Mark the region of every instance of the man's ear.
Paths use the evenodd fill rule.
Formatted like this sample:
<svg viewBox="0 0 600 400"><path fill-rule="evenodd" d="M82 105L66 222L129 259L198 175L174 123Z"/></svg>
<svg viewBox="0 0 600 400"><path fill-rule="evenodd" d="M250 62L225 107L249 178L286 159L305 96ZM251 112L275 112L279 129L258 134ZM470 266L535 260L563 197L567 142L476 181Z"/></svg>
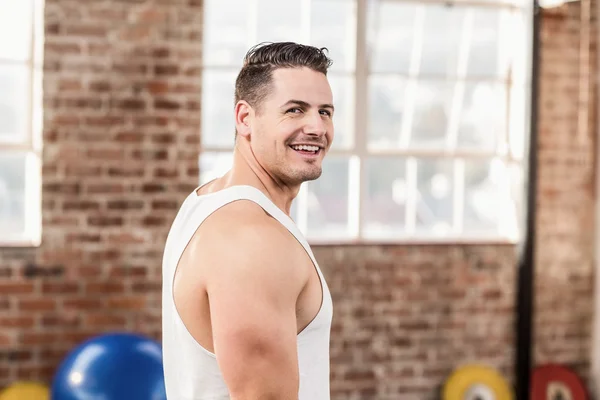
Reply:
<svg viewBox="0 0 600 400"><path fill-rule="evenodd" d="M252 107L244 100L240 100L236 105L234 110L235 116L235 122L237 133L242 136L247 137L251 134L251 119L254 114Z"/></svg>

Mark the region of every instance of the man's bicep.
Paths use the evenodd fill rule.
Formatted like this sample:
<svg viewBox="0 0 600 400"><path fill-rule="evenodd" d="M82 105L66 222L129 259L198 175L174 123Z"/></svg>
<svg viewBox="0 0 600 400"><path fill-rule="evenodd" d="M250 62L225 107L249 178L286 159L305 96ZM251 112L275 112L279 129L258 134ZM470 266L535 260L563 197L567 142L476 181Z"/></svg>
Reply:
<svg viewBox="0 0 600 400"><path fill-rule="evenodd" d="M214 349L220 367L227 385L233 391L255 391L268 390L263 387L279 380L283 385L296 386L297 367L296 326L295 306L297 296L295 287L289 284L290 279L271 267L267 256L256 254L246 254L238 248L239 254L225 258L227 265L220 265L220 271L212 276L207 287L211 318Z"/></svg>

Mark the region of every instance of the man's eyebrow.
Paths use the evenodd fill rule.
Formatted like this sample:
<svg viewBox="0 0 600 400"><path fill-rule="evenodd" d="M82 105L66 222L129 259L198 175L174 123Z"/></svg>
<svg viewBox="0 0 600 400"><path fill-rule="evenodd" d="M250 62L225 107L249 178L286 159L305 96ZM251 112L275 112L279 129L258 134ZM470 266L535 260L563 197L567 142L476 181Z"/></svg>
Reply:
<svg viewBox="0 0 600 400"><path fill-rule="evenodd" d="M281 106L282 107L288 106L291 105L297 105L305 108L309 108L310 104L304 101L300 100L291 99ZM328 108L332 110L332 111L336 108L331 104L323 104L318 107L320 108Z"/></svg>

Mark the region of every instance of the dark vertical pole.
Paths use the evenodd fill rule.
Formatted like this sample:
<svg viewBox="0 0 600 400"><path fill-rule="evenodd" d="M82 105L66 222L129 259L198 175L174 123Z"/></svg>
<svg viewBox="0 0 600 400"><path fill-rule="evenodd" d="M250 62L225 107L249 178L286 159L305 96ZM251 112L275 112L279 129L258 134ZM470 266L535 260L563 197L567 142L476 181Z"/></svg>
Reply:
<svg viewBox="0 0 600 400"><path fill-rule="evenodd" d="M524 239L521 250L518 268L517 308L516 323L516 355L515 359L516 389L516 400L530 400L530 383L532 364L533 311L534 295L535 260L537 180L538 128L540 69L540 8L537 0L533 0L532 43L531 96L530 111L531 115L530 126L529 153L527 173L526 197L527 203Z"/></svg>

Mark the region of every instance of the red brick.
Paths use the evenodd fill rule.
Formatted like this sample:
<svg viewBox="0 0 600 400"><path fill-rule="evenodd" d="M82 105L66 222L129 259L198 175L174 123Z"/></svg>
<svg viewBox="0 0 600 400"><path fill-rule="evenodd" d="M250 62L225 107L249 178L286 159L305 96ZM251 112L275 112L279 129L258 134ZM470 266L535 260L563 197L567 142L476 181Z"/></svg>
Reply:
<svg viewBox="0 0 600 400"><path fill-rule="evenodd" d="M147 87L149 92L153 95L161 95L167 93L169 90L169 85L167 81L159 80L153 80L155 81L148 82Z"/></svg>
<svg viewBox="0 0 600 400"><path fill-rule="evenodd" d="M13 338L7 333L0 331L0 346L8 346L13 344Z"/></svg>
<svg viewBox="0 0 600 400"><path fill-rule="evenodd" d="M147 276L147 268L143 266L132 266L128 267L113 267L110 269L109 276L112 277L132 277L143 278Z"/></svg>
<svg viewBox="0 0 600 400"><path fill-rule="evenodd" d="M155 149L139 150L135 149L131 154L131 157L135 160L153 161L163 160L167 160L169 155L168 151L164 149Z"/></svg>
<svg viewBox="0 0 600 400"><path fill-rule="evenodd" d="M65 313L63 312L58 314L44 314L41 318L41 325L45 328L60 327L68 329L78 329L81 325L81 321L82 317L77 313L69 312L71 313Z"/></svg>
<svg viewBox="0 0 600 400"><path fill-rule="evenodd" d="M0 292L4 295L27 294L33 292L34 288L33 282L6 281L0 281Z"/></svg>
<svg viewBox="0 0 600 400"><path fill-rule="evenodd" d="M154 68L154 74L157 76L174 76L179 74L180 73L180 69L178 65L172 64L165 64L163 65L156 65Z"/></svg>
<svg viewBox="0 0 600 400"><path fill-rule="evenodd" d="M145 193L156 193L165 192L167 189L167 185L164 183L146 183L142 185L142 192Z"/></svg>
<svg viewBox="0 0 600 400"><path fill-rule="evenodd" d="M63 56L65 55L80 54L82 49L80 43L74 42L58 42L54 40L47 40L44 45L46 53L47 52Z"/></svg>
<svg viewBox="0 0 600 400"><path fill-rule="evenodd" d="M61 335L59 333L47 332L23 332L20 336L19 343L25 345L48 345L56 343L61 339Z"/></svg>
<svg viewBox="0 0 600 400"><path fill-rule="evenodd" d="M93 81L89 83L89 89L93 92L101 92L99 93L106 92L110 92L111 90L111 83L108 81L103 80L99 80L97 81Z"/></svg>
<svg viewBox="0 0 600 400"><path fill-rule="evenodd" d="M93 310L101 308L103 304L102 300L98 298L82 297L70 297L65 299L63 303L64 310L75 311L80 311Z"/></svg>
<svg viewBox="0 0 600 400"><path fill-rule="evenodd" d="M162 286L161 282L137 282L132 285L132 291L135 293L156 293L160 292Z"/></svg>
<svg viewBox="0 0 600 400"><path fill-rule="evenodd" d="M125 191L123 183L91 183L87 185L86 190L87 194L109 194L122 193Z"/></svg>
<svg viewBox="0 0 600 400"><path fill-rule="evenodd" d="M118 245L137 244L141 244L145 242L145 238L140 235L135 235L131 233L122 233L118 234L109 234L107 240L110 245Z"/></svg>
<svg viewBox="0 0 600 400"><path fill-rule="evenodd" d="M71 26L71 24L64 26L64 31L66 35L73 36L79 36L91 38L93 37L102 38L106 38L108 34L108 28L106 24L100 25L92 25L88 23L73 23Z"/></svg>
<svg viewBox="0 0 600 400"><path fill-rule="evenodd" d="M116 200L107 202L107 206L109 210L119 210L123 211L128 210L138 210L144 208L144 202L139 200Z"/></svg>
<svg viewBox="0 0 600 400"><path fill-rule="evenodd" d="M143 142L144 138L144 134L140 132L129 132L123 131L116 134L115 139L117 142L126 143L139 143Z"/></svg>
<svg viewBox="0 0 600 400"><path fill-rule="evenodd" d="M154 177L157 178L175 178L179 176L179 171L177 168L171 167L173 168L157 167L154 171Z"/></svg>
<svg viewBox="0 0 600 400"><path fill-rule="evenodd" d="M102 115L100 116L89 116L85 117L85 124L95 127L107 127L123 125L125 123L125 119L123 116L109 115Z"/></svg>
<svg viewBox="0 0 600 400"><path fill-rule="evenodd" d="M77 268L70 271L76 279L77 278L90 278L97 277L101 275L103 270L100 266L90 265L92 266L80 266Z"/></svg>
<svg viewBox="0 0 600 400"><path fill-rule="evenodd" d="M127 322L127 318L122 315L117 315L105 313L88 313L86 317L85 325L90 328L100 327L105 328L124 328Z"/></svg>
<svg viewBox="0 0 600 400"><path fill-rule="evenodd" d="M64 79L58 82L60 92L61 91L80 91L82 88L82 84L80 80L72 79ZM65 118L61 120L62 119L55 119L55 123L65 126L66 125L78 125L79 120L75 117L77 119L69 119ZM73 123L77 120L77 124Z"/></svg>
<svg viewBox="0 0 600 400"><path fill-rule="evenodd" d="M66 200L63 204L63 210L65 211L78 210L76 211L98 210L100 209L100 205L98 201L82 200Z"/></svg>
<svg viewBox="0 0 600 400"><path fill-rule="evenodd" d="M124 152L122 148L114 147L115 148L92 148L88 149L86 156L90 159L97 159L105 161L110 160L120 160L124 158Z"/></svg>
<svg viewBox="0 0 600 400"><path fill-rule="evenodd" d="M123 296L119 297L112 297L108 298L107 303L108 307L113 310L117 309L120 310L140 310L146 306L146 300L145 296Z"/></svg>
<svg viewBox="0 0 600 400"><path fill-rule="evenodd" d="M87 221L89 226L96 227L108 227L123 226L123 217L119 216L90 216Z"/></svg>
<svg viewBox="0 0 600 400"><path fill-rule="evenodd" d="M0 317L0 329L9 328L30 328L34 326L35 322L34 317L23 315L18 316L4 316Z"/></svg>
<svg viewBox="0 0 600 400"><path fill-rule="evenodd" d="M142 166L136 167L138 166L124 166L122 167L109 167L107 172L108 176L113 177L143 177L145 174L145 168Z"/></svg>
<svg viewBox="0 0 600 400"><path fill-rule="evenodd" d="M152 209L155 210L177 210L180 206L179 202L177 201L161 200L155 200L153 201L152 202Z"/></svg>
<svg viewBox="0 0 600 400"><path fill-rule="evenodd" d="M68 294L77 293L79 290L79 282L42 282L42 293L53 294Z"/></svg>
<svg viewBox="0 0 600 400"><path fill-rule="evenodd" d="M96 178L102 176L102 170L101 166L79 165L67 165L65 168L65 174L66 176L86 178ZM83 203L89 204L94 203L87 201Z"/></svg>
<svg viewBox="0 0 600 400"><path fill-rule="evenodd" d="M91 282L87 283L85 287L86 293L91 294L114 293L120 293L124 291L125 287L123 283L124 282L111 281L107 282Z"/></svg>
<svg viewBox="0 0 600 400"><path fill-rule="evenodd" d="M36 298L32 299L22 298L18 300L18 310L24 312L39 312L52 311L56 309L56 300L52 298L43 297L45 298Z"/></svg>
<svg viewBox="0 0 600 400"><path fill-rule="evenodd" d="M137 99L131 98L129 99L115 100L113 106L124 111L140 111L145 110L146 106L146 102L141 99Z"/></svg>
<svg viewBox="0 0 600 400"><path fill-rule="evenodd" d="M142 226L147 227L157 227L164 226L167 222L167 221L164 217L154 216L145 216L141 221Z"/></svg>
<svg viewBox="0 0 600 400"><path fill-rule="evenodd" d="M182 106L182 105L179 101L166 99L156 99L154 102L154 108L157 110L177 110L183 107Z"/></svg>

